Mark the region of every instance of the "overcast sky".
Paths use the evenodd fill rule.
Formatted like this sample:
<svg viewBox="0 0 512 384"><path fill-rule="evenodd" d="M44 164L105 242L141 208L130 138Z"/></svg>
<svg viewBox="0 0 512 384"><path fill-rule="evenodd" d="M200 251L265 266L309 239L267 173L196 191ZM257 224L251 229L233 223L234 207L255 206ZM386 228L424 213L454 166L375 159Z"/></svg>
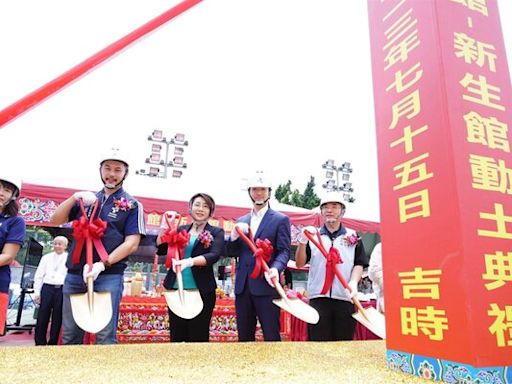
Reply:
<svg viewBox="0 0 512 384"><path fill-rule="evenodd" d="M321 165L328 159L334 159L338 165L346 161L352 162L355 203L348 206L346 217L379 221L377 166L367 9L366 0L205 0L46 101L0 130L0 164L18 169L25 182L93 190L101 188L97 166L101 150L117 146L129 151L131 171L125 187L133 195L185 200L198 190L211 193L218 203L238 205L250 203L240 181L257 170L269 171L276 186L289 180L302 192L310 176L315 176L319 195L325 178ZM34 0L12 1L2 0L0 4L0 44L2 55L0 63L0 109L4 108L171 7L180 1L148 0ZM181 179L159 179L137 176L133 170L145 167L144 160L151 153L147 136L155 129L163 130L168 137L183 132L190 144L183 153L188 166ZM512 21L502 22L508 58L512 49ZM512 0L499 0L501 16L512 15Z"/></svg>

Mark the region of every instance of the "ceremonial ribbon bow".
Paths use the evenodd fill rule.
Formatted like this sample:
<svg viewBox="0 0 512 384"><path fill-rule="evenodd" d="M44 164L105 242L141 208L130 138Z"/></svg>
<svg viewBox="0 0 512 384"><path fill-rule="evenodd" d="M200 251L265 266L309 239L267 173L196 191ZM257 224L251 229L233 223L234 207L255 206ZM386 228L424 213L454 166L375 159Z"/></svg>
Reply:
<svg viewBox="0 0 512 384"><path fill-rule="evenodd" d="M81 254L84 243L86 243L86 263L92 265L92 245L93 243L102 262L108 260L108 254L100 240L103 236L107 227L107 222L99 218L95 219L94 218L98 205L98 201L95 202L91 216L88 218L83 204L83 200L81 198L79 202L82 215L79 219L73 221L72 226L73 230L72 235L76 241L76 245L72 257L72 263L77 264L80 262Z"/></svg>
<svg viewBox="0 0 512 384"><path fill-rule="evenodd" d="M255 257L255 265L250 275L250 277L254 279L261 275L263 272L267 272L269 270L268 263L270 261L273 251L273 247L271 243L268 239L261 240L261 239L254 240L253 236L249 228L249 237L245 234L236 226L236 230L244 242L246 243L253 253Z"/></svg>
<svg viewBox="0 0 512 384"><path fill-rule="evenodd" d="M161 242L168 244L168 248L165 265L169 269L172 265L172 257L179 261L183 256L184 250L190 239L190 234L184 230L178 232L173 226L172 220L164 213L165 220L167 221L168 227L163 233L160 238ZM172 219L177 218L179 223L180 216L178 215Z"/></svg>
<svg viewBox="0 0 512 384"><path fill-rule="evenodd" d="M318 229L316 233L317 238L315 238L313 234L306 230L304 232L307 238L316 246L326 259L326 270L324 284L322 289L321 294L326 294L329 289L331 288L335 275L337 276L343 286L350 291L351 291L343 276L337 267L338 264L343 263L341 256L337 248L331 246L328 253L322 242L320 234Z"/></svg>

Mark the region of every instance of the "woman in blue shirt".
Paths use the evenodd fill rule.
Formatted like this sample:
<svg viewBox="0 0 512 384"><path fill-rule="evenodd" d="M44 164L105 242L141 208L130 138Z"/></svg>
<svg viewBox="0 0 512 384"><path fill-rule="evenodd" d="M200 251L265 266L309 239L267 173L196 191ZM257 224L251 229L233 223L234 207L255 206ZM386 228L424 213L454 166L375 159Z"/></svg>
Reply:
<svg viewBox="0 0 512 384"><path fill-rule="evenodd" d="M1 173L0 176L0 336L5 333L9 286L11 278L10 270L9 266L16 256L24 242L25 238L25 225L24 220L18 215L18 207L16 199L19 195L21 184L21 180L16 177L11 176Z"/></svg>
<svg viewBox="0 0 512 384"><path fill-rule="evenodd" d="M209 342L209 327L216 299L215 291L217 286L214 276L213 265L224 253L224 229L210 225L208 221L215 211L215 203L212 197L204 193L197 193L189 200L189 212L192 218L192 223L178 227L178 232L184 230L189 233L190 237L189 241L185 248L183 259L177 261L173 259L173 268L169 269L163 284L166 289L177 289L175 269L176 264L181 266L184 289L198 289L203 303L203 309L197 316L191 319L183 319L169 310L170 330L171 342ZM161 233L156 241L159 245L158 254L167 254L167 244L161 244L160 238Z"/></svg>

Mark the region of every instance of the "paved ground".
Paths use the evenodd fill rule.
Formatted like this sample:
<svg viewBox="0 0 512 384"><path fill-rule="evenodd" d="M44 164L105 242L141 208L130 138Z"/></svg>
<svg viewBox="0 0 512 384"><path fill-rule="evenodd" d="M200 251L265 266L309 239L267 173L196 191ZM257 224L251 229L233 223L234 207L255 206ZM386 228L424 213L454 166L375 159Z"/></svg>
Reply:
<svg viewBox="0 0 512 384"><path fill-rule="evenodd" d="M8 331L5 336L0 337L0 347L9 346L31 346L35 345L34 342L34 333L16 331Z"/></svg>

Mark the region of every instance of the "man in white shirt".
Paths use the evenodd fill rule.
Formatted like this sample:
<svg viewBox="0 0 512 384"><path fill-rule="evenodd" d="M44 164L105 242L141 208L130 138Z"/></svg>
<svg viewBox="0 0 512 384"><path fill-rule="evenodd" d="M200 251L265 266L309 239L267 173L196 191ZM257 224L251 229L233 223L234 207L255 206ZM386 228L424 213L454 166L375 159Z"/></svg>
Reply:
<svg viewBox="0 0 512 384"><path fill-rule="evenodd" d="M34 278L34 283L35 303L39 304L39 308L35 330L35 345L57 345L62 322L62 289L67 272L66 263L68 254L66 251L68 244L68 239L63 236L56 236L53 242L54 251L43 256L41 259ZM51 316L51 322L50 336L47 340L47 334L50 318Z"/></svg>

